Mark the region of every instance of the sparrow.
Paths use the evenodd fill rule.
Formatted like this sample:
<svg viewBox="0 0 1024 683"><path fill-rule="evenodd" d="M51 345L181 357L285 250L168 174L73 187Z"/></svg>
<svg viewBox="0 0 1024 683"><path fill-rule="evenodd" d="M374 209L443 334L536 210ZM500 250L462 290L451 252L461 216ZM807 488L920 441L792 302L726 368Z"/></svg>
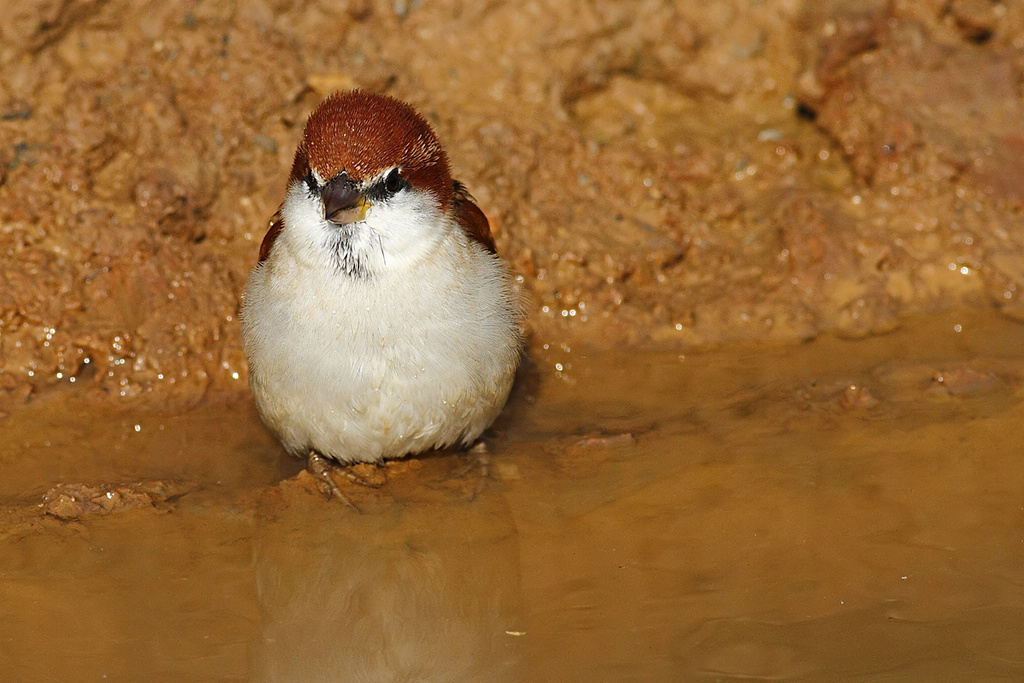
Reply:
<svg viewBox="0 0 1024 683"><path fill-rule="evenodd" d="M243 292L240 319L251 390L261 419L274 432L288 452L308 458L308 467L328 493L341 494L330 477L331 464L375 463L449 446L469 448L500 413L510 392L522 352L522 309L509 271L497 255L488 220L464 186L451 177L448 158L430 124L409 105L389 96L356 90L331 95L310 114L295 155L283 203L271 221Z"/></svg>

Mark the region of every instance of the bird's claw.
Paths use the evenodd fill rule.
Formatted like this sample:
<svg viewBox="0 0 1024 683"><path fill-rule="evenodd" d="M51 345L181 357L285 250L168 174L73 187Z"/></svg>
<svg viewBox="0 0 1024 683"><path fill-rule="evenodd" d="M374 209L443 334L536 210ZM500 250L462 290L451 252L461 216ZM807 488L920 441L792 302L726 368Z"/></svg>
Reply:
<svg viewBox="0 0 1024 683"><path fill-rule="evenodd" d="M307 461L307 471L311 474L321 490L328 498L334 497L355 510L361 512L344 494L337 485L333 478L332 474L335 469L324 457L314 451L310 451Z"/></svg>

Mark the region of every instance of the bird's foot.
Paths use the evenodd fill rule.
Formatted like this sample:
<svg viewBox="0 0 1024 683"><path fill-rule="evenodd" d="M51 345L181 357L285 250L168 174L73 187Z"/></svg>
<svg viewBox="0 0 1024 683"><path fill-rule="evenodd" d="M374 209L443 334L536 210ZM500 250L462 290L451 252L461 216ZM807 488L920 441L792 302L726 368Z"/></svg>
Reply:
<svg viewBox="0 0 1024 683"><path fill-rule="evenodd" d="M335 467L316 451L310 451L307 460L307 470L313 477L321 491L329 498L334 497L355 510L361 512L344 494L337 485L332 476L333 472L338 471ZM350 474L348 478L353 478Z"/></svg>

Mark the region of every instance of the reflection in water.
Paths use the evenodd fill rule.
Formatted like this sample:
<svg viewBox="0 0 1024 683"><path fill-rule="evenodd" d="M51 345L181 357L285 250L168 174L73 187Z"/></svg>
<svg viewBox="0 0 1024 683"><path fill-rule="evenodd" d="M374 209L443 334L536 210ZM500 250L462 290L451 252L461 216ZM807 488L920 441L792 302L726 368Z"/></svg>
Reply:
<svg viewBox="0 0 1024 683"><path fill-rule="evenodd" d="M553 352L533 358L536 384L522 384L491 441L493 478L480 498L468 502L453 455L421 458L377 488L351 491L365 515L326 501L290 479L277 486L280 450L248 406L208 406L182 417L118 415L103 422L99 409L40 401L0 425L0 680L333 681L1024 680L1024 357L1024 326L988 313L952 312L914 321L886 336L855 340L824 337L796 347L745 346L698 353ZM62 481L93 486L155 480L194 482L160 506L87 512L79 519L46 517L37 505L43 493Z"/></svg>
<svg viewBox="0 0 1024 683"><path fill-rule="evenodd" d="M322 499L306 498L284 507L262 510L256 531L254 568L261 619L260 637L253 647L251 680L280 682L373 681L515 681L516 637L506 632L515 630L520 599L518 545L509 512L497 497L485 495L472 504L400 506L374 514L359 515L341 505L325 505Z"/></svg>

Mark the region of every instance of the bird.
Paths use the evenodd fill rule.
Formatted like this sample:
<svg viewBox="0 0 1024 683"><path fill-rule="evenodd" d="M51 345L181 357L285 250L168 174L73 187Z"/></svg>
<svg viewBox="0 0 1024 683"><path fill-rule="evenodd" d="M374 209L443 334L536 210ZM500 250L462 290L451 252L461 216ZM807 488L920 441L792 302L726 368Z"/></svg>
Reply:
<svg viewBox="0 0 1024 683"><path fill-rule="evenodd" d="M283 202L271 220L241 298L240 323L251 391L259 416L291 454L307 458L307 466L327 495L342 495L329 475L336 466L384 461L447 447L470 448L494 421L507 401L523 351L523 307L510 269L498 256L488 219L463 184L452 178L448 157L430 124L410 105L386 94L354 90L331 94L309 115L295 154Z"/></svg>

